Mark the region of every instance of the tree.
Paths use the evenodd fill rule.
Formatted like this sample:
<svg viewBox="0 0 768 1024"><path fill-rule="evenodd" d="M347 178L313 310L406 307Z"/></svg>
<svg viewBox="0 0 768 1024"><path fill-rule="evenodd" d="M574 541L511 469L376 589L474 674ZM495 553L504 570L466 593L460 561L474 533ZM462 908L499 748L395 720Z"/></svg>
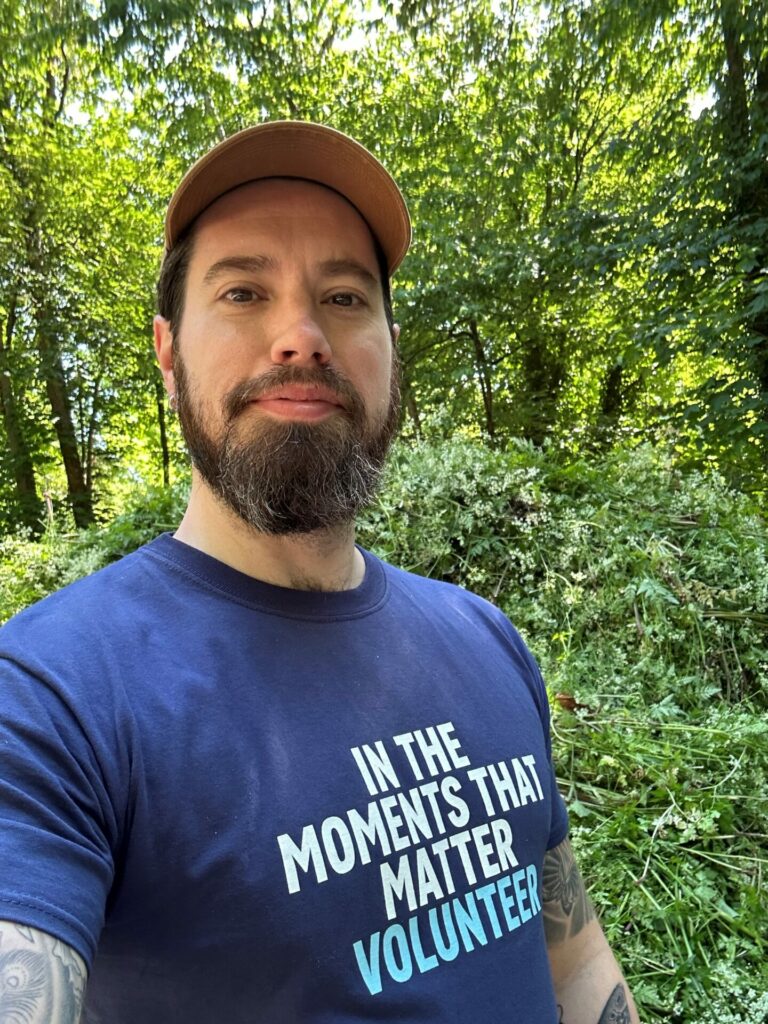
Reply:
<svg viewBox="0 0 768 1024"><path fill-rule="evenodd" d="M164 207L179 176L200 153L232 130L271 116L322 120L358 137L392 169L412 208L416 230L414 247L395 282L408 422L415 433L466 431L499 446L515 435L576 450L624 436L672 437L690 460L711 459L762 488L767 442L766 118L765 7L736 0L655 0L636 9L612 0L509 3L485 0L462 12L438 0L371 9L342 0L275 5L229 0L85 4L80 0L60 0L44 15L17 1L0 12L0 329L0 478L8 485L0 509L2 527L40 528L41 491L66 498L80 526L114 505L132 477L169 481L182 450L178 433L168 425L148 340ZM691 102L712 95L714 103L696 119Z"/></svg>

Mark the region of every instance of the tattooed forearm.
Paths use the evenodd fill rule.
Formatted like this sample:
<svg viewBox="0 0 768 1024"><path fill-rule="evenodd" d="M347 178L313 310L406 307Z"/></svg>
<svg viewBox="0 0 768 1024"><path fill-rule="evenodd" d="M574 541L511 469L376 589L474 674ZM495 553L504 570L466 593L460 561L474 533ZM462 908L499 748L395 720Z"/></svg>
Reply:
<svg viewBox="0 0 768 1024"><path fill-rule="evenodd" d="M631 1024L630 1012L624 987L619 984L613 991L599 1019L598 1024ZM558 1003L559 1020L558 1024L566 1024L563 1017L563 1007Z"/></svg>
<svg viewBox="0 0 768 1024"><path fill-rule="evenodd" d="M9 922L0 921L0 1024L75 1024L79 1021L86 978L85 966L79 955L65 944L43 932Z"/></svg>
<svg viewBox="0 0 768 1024"><path fill-rule="evenodd" d="M630 1011L624 986L620 984L615 987L599 1019L598 1024L631 1024Z"/></svg>
<svg viewBox="0 0 768 1024"><path fill-rule="evenodd" d="M594 911L586 893L585 887L571 850L570 844L567 840L548 852L544 859L542 888L544 921L546 936L548 944L561 942L578 934L594 916Z"/></svg>

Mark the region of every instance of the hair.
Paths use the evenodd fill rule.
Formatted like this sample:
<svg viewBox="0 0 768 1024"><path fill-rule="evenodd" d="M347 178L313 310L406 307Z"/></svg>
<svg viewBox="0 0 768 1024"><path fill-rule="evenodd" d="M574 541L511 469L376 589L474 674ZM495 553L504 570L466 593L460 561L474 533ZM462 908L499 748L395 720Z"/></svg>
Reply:
<svg viewBox="0 0 768 1024"><path fill-rule="evenodd" d="M194 246L196 221L193 221L181 234L171 249L165 253L161 266L156 287L157 307L158 313L169 322L174 336L181 323L183 313L188 270ZM394 320L387 260L378 238L371 232L382 292L385 315L390 333L394 341Z"/></svg>
<svg viewBox="0 0 768 1024"><path fill-rule="evenodd" d="M195 221L185 229L171 249L165 252L160 269L156 288L157 308L159 314L168 321L173 332L175 333L181 322L183 312L188 269L193 249Z"/></svg>

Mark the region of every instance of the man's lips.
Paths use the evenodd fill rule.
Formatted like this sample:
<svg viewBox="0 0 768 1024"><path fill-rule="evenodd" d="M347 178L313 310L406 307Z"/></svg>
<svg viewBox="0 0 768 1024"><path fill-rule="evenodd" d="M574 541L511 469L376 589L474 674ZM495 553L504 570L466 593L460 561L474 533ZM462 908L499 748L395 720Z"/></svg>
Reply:
<svg viewBox="0 0 768 1024"><path fill-rule="evenodd" d="M319 386L290 385L270 390L263 394L253 398L249 404L255 405L261 410L278 416L306 420L319 419L346 408L342 399L333 390Z"/></svg>

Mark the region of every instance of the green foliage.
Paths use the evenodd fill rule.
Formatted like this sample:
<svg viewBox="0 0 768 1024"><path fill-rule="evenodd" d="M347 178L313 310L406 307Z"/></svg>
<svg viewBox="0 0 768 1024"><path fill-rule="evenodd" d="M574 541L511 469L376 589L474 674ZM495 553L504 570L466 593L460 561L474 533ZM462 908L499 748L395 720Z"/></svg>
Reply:
<svg viewBox="0 0 768 1024"><path fill-rule="evenodd" d="M572 837L592 897L636 995L644 1022L753 1024L765 1014L768 901L762 881L768 862L768 654L768 529L748 498L729 488L715 471L679 470L668 451L643 446L576 460L523 443L492 451L475 440L398 446L382 493L360 523L359 540L397 565L470 587L503 607L539 656L551 695L555 760L559 781L570 806ZM120 556L177 522L184 507L184 487L171 489L136 490L113 522L71 536L50 532L40 541L10 537L0 545L0 618L49 591Z"/></svg>
<svg viewBox="0 0 768 1024"><path fill-rule="evenodd" d="M381 157L403 186L416 227L413 249L394 282L411 434L445 436L458 428L502 446L512 437L552 441L574 453L640 438L663 444L671 436L689 465L715 465L732 483L764 499L768 443L768 144L764 2L618 4L615 0L510 3L482 0L469 11L435 0L372 5L341 0L270 5L232 0L149 2L59 0L50 9L8 0L0 17L0 191L0 533L39 529L46 493L57 507L68 504L81 526L114 508L126 463L145 482L160 482L182 464L180 446L167 429L149 342L153 287L165 203L186 166L225 133L269 117L317 119L352 133Z"/></svg>
<svg viewBox="0 0 768 1024"><path fill-rule="evenodd" d="M186 501L187 486L180 484L172 488L143 489L132 493L122 513L106 524L77 532L64 532L55 525L50 526L42 540L34 540L26 533L0 538L0 624L31 603L133 551L165 530L173 530L181 518Z"/></svg>
<svg viewBox="0 0 768 1024"><path fill-rule="evenodd" d="M509 614L538 655L553 696L554 749L560 783L570 802L573 840L610 939L624 965L646 1021L755 1020L751 992L764 992L768 979L764 964L768 901L760 882L768 861L768 817L764 796L768 782L768 655L768 530L748 499L729 489L717 474L677 470L670 454L647 447L616 451L600 459L567 461L525 445L494 453L472 441L399 449L382 496L365 520L361 540L398 564L465 585L496 602Z"/></svg>
<svg viewBox="0 0 768 1024"><path fill-rule="evenodd" d="M768 726L751 705L719 706L670 721L662 704L633 715L602 710L598 698L571 713L562 709L554 715L555 748L561 784L571 809L572 839L607 934L625 968L645 1020L700 1021L704 1012L729 1006L734 988L765 990L765 929L768 907L760 881L768 859L768 817L762 795L768 782Z"/></svg>
<svg viewBox="0 0 768 1024"><path fill-rule="evenodd" d="M366 520L363 533L380 553L412 570L460 583L498 603L528 638L553 685L576 695L599 695L603 707L641 708L651 703L663 704L670 716L704 708L714 699L735 701L747 696L768 706L768 660L765 653L768 601L768 556L764 524L748 499L729 489L718 474L676 470L671 455L648 447L615 450L598 459L566 460L526 445L490 452L474 441L456 439L443 445L425 444L399 450L391 465L384 494Z"/></svg>

